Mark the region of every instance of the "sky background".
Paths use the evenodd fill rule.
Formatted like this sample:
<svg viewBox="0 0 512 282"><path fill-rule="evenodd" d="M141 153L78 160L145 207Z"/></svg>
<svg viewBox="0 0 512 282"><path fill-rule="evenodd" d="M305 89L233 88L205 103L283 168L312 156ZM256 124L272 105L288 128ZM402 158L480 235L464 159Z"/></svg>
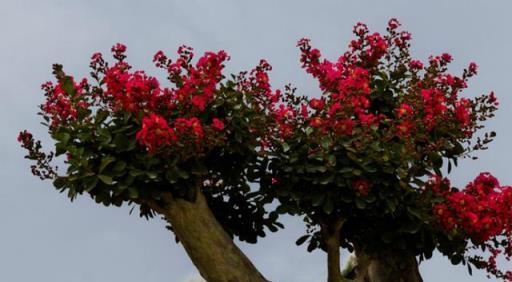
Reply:
<svg viewBox="0 0 512 282"><path fill-rule="evenodd" d="M172 235L164 229L164 222L157 219L147 221L129 213L129 207L109 208L97 205L86 195L71 203L65 195L56 193L49 182L41 182L29 173L29 162L23 159L24 154L15 139L20 129L29 129L49 147L51 143L36 114L37 106L44 100L39 84L51 79L51 63L64 63L65 70L79 78L87 75L90 55L98 50L107 55L113 43L122 42L128 46L128 60L137 68L144 69L154 75L163 75L151 64L152 54L161 49L172 55L180 44L190 45L199 53L209 50L225 49L231 56L226 72L250 69L265 57L274 67L271 78L275 88L290 82L299 89L299 94L319 95L316 82L300 69L295 41L305 36L329 58L334 59L344 51L351 37L352 25L359 21L367 23L372 30L383 31L389 18L396 16L413 35L412 55L424 61L430 54L449 52L456 58L450 69L457 73L472 60L480 64L479 75L471 81L470 88L465 92L469 97L495 90L502 106L494 120L487 123L488 128L498 132L498 137L489 150L479 153L479 161L465 161L452 173L453 184L461 186L471 180L481 171L490 171L504 183L512 183L512 175L509 168L512 136L509 129L511 120L512 32L512 1L454 1L366 0L348 1L239 1L175 1L169 0L123 1L91 0L84 1L0 0L0 180L0 281L11 282L45 281L58 282L179 282L192 281L197 273L180 245L175 244ZM325 282L325 258L322 252L307 253L304 247L296 247L294 242L304 231L302 221L283 217L286 229L263 239L256 245L239 244L266 277L275 282ZM437 256L420 266L425 282L447 281L456 282L487 282L484 272L475 272L471 278L463 266L454 267L443 257Z"/></svg>

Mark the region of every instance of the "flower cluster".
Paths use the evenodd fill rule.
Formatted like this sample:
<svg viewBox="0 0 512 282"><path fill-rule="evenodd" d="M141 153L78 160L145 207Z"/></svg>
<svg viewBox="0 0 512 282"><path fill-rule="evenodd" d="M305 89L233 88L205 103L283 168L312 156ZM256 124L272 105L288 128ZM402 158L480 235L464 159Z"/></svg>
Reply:
<svg viewBox="0 0 512 282"><path fill-rule="evenodd" d="M55 127L68 124L76 120L81 109L87 109L89 105L81 96L84 92L84 88L87 84L87 80L85 79L78 84L75 83L71 77L68 79L59 81L56 86L51 82L46 82L40 87L45 91L46 101L41 107L42 111L48 116L51 121L51 127Z"/></svg>
<svg viewBox="0 0 512 282"><path fill-rule="evenodd" d="M438 219L443 229L449 232L457 231L462 233L471 238L474 244L479 246L484 245L490 249L491 255L486 266L490 273L495 274L499 272L497 268L495 260L498 254L503 253L508 260L512 257L512 186L500 186L498 180L489 173L482 173L460 191L451 188L448 180L438 177L433 179L430 183L434 191L444 199L443 203L436 204L433 208L433 213ZM493 244L489 244L488 242L501 236L507 239L503 251L499 249Z"/></svg>
<svg viewBox="0 0 512 282"><path fill-rule="evenodd" d="M446 73L446 65L453 60L450 54L445 53L440 56L432 56L427 67L420 61L409 57L408 42L411 38L409 33L395 31L401 25L395 18L388 23L388 35L383 36L378 33L370 33L366 25L359 23L353 28L357 38L350 43L350 49L334 62L322 58L319 49L311 47L309 39L302 39L298 42L301 52L301 60L303 68L319 81L319 87L326 95L322 100L312 99L309 104L313 114L308 118L312 127L321 128L323 132L333 132L343 134L350 133L350 130L338 130L340 123L342 128L357 126L365 127L378 126L383 129L391 127L395 129L386 131L401 137L416 133L430 133L441 123L458 125L453 129L459 128L459 132L470 135L477 116L473 112L474 104L471 100L457 97L458 92L466 87L466 79L476 73L477 65L471 62L468 70L465 70L462 78ZM388 80L408 73L412 79L402 79L398 89L393 92L382 93L381 84ZM376 95L388 95L395 102L391 105L382 103L383 99ZM394 107L395 115L383 108ZM385 64L395 64L394 69L389 70ZM301 113L308 114L308 109L303 109Z"/></svg>
<svg viewBox="0 0 512 282"><path fill-rule="evenodd" d="M112 107L117 111L121 110L129 112L137 112L141 110L150 111L155 110L160 101L161 90L157 78L147 76L143 71L128 72L129 67L125 62L120 62L107 70L104 80L106 87L105 95L111 97L112 97Z"/></svg>
<svg viewBox="0 0 512 282"><path fill-rule="evenodd" d="M136 137L139 143L147 147L149 153L153 153L156 149L164 145L170 145L172 142L177 140L176 134L172 128L171 129L165 119L157 115L152 113L144 117L142 121L142 126L141 130L137 132Z"/></svg>
<svg viewBox="0 0 512 282"><path fill-rule="evenodd" d="M169 79L175 84L177 88L163 88L157 79L147 75L142 71L130 71L131 67L124 61L126 48L123 44L117 44L112 49L114 56L118 61L114 66L105 68L103 98L107 101L114 112L121 111L135 113L144 112L142 127L136 136L139 143L147 148L150 153L154 153L160 147L179 144L186 145L192 140L197 144L210 142L207 137L201 121L198 116L213 102L218 85L223 78L222 71L224 62L230 58L223 50L216 53L207 52L200 58L195 65L190 64L194 55L191 48L183 46L178 49L178 58L174 63L161 50L156 53L153 60L157 67L165 68L169 75ZM224 122L215 117L209 117L211 132L218 135L225 127ZM97 54L92 57L91 65L95 66L102 62L101 55Z"/></svg>

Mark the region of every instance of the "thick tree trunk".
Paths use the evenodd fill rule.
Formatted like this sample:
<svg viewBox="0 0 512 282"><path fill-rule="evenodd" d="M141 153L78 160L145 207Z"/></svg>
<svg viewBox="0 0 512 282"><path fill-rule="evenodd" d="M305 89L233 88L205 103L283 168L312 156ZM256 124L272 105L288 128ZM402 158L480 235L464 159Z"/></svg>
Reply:
<svg viewBox="0 0 512 282"><path fill-rule="evenodd" d="M355 270L355 277L354 282L421 282L423 281L419 272L417 260L414 256L393 252L383 252L379 254L370 255L360 252L356 252L357 260L357 266Z"/></svg>
<svg viewBox="0 0 512 282"><path fill-rule="evenodd" d="M202 192L198 188L196 202L191 202L181 199L173 198L171 194L166 194L163 200L164 204L153 202L147 203L151 208L165 217L171 225L177 237L183 245L187 253L203 278L210 282L267 282L251 262L234 243L218 222L212 213Z"/></svg>

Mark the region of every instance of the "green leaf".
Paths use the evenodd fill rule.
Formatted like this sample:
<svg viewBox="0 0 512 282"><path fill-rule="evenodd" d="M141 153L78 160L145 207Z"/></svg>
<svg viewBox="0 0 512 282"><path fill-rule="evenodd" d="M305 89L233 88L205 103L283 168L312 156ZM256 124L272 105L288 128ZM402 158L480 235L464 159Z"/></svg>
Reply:
<svg viewBox="0 0 512 282"><path fill-rule="evenodd" d="M96 115L95 120L95 124L98 125L100 124L108 117L109 113L108 111L100 110L99 110Z"/></svg>
<svg viewBox="0 0 512 282"><path fill-rule="evenodd" d="M321 141L321 146L325 149L329 149L329 147L330 147L332 143L330 139L331 138L323 138Z"/></svg>
<svg viewBox="0 0 512 282"><path fill-rule="evenodd" d="M132 169L134 170L130 170L129 174L135 177L139 176L145 173L143 172L145 171L143 171L139 169Z"/></svg>
<svg viewBox="0 0 512 282"><path fill-rule="evenodd" d="M129 187L128 190L128 194L131 199L133 199L138 198L139 194L138 190L137 189L133 187Z"/></svg>
<svg viewBox="0 0 512 282"><path fill-rule="evenodd" d="M125 169L127 165L126 162L120 160L118 161L114 164L113 171L117 172L121 172Z"/></svg>
<svg viewBox="0 0 512 282"><path fill-rule="evenodd" d="M67 183L67 178L65 177L57 177L53 182L54 187L56 187L58 189L63 188Z"/></svg>
<svg viewBox="0 0 512 282"><path fill-rule="evenodd" d="M295 242L297 246L299 246L303 244L310 236L311 235L306 235L302 236Z"/></svg>
<svg viewBox="0 0 512 282"><path fill-rule="evenodd" d="M119 152L126 151L128 148L130 144L130 142L128 138L123 134L116 134L113 140L113 144L114 143L116 147L116 151Z"/></svg>
<svg viewBox="0 0 512 282"><path fill-rule="evenodd" d="M55 135L55 139L59 141L64 145L67 145L71 137L69 133L65 132L61 132Z"/></svg>
<svg viewBox="0 0 512 282"><path fill-rule="evenodd" d="M115 161L115 157L111 156L107 156L103 158L102 159L99 168L99 173L101 173L108 165L114 161Z"/></svg>
<svg viewBox="0 0 512 282"><path fill-rule="evenodd" d="M315 207L321 206L323 203L325 198L325 194L321 193L317 193L313 195L312 200L312 205Z"/></svg>
<svg viewBox="0 0 512 282"><path fill-rule="evenodd" d="M158 174L156 172L152 172L152 171L150 172L146 172L146 174L149 178L153 180L158 178Z"/></svg>
<svg viewBox="0 0 512 282"><path fill-rule="evenodd" d="M290 147L288 143L284 142L282 143L283 151L284 152L288 152L290 149Z"/></svg>
<svg viewBox="0 0 512 282"><path fill-rule="evenodd" d="M84 191L89 192L93 190L96 186L98 182L98 178L94 177L88 177L83 180L84 186Z"/></svg>
<svg viewBox="0 0 512 282"><path fill-rule="evenodd" d="M112 185L113 184L113 180L112 177L105 175L100 175L102 174L98 175L98 178L104 183L108 185Z"/></svg>
<svg viewBox="0 0 512 282"><path fill-rule="evenodd" d="M61 85L61 89L67 94L71 97L75 96L76 92L76 89L75 89L72 77L68 76L66 76L59 81Z"/></svg>
<svg viewBox="0 0 512 282"><path fill-rule="evenodd" d="M356 197L355 200L356 205L358 209L365 209L366 207L366 202L362 199L360 197Z"/></svg>

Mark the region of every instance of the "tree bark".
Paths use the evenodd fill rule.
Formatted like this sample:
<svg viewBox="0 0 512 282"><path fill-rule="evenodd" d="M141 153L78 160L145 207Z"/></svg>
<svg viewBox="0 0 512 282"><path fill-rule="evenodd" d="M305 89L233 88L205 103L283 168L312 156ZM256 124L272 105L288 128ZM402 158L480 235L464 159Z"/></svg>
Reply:
<svg viewBox="0 0 512 282"><path fill-rule="evenodd" d="M321 224L323 238L327 254L327 258L328 282L344 282L348 280L343 277L341 273L340 258L340 231L344 221L341 219L336 219L336 220L326 223Z"/></svg>
<svg viewBox="0 0 512 282"><path fill-rule="evenodd" d="M191 260L197 268L204 279L209 282L268 282L249 260L235 244L216 219L208 206L206 199L198 188L195 202L191 202L181 199L175 198L169 193L164 195L161 202L152 201L146 202L149 207L166 218L171 225L175 234L184 247Z"/></svg>
<svg viewBox="0 0 512 282"><path fill-rule="evenodd" d="M362 252L356 252L357 262L357 266L355 270L355 277L354 282L423 282L422 278L420 274L417 261L415 257L411 255L395 252L382 252L378 254L369 255Z"/></svg>

